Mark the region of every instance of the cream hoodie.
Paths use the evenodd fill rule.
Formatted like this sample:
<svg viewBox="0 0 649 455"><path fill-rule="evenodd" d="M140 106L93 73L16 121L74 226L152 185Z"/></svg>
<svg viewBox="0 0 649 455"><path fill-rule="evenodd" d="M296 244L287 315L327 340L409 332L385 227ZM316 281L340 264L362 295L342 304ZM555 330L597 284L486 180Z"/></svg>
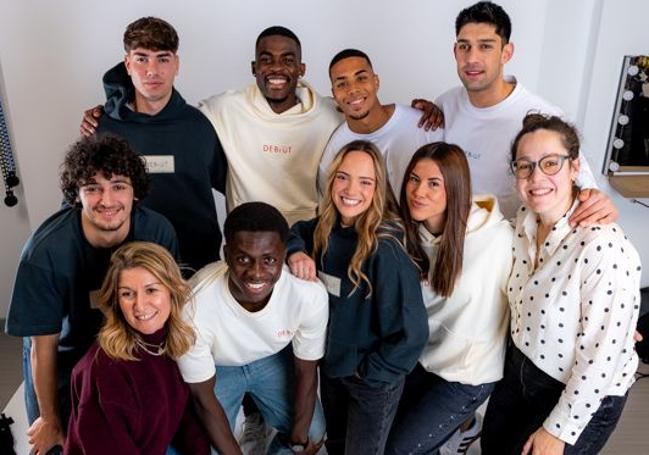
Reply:
<svg viewBox="0 0 649 455"><path fill-rule="evenodd" d="M253 84L241 91L229 91L200 102L199 107L215 127L228 161L228 173L226 185L226 202L228 211L245 202L261 201L271 204L281 211L290 224L300 220L306 220L315 217L317 202L316 180L319 162L325 147L332 133L343 119L335 109L333 100L320 97L311 86L302 80L296 90L301 103L280 114L273 112L257 85Z"/></svg>
<svg viewBox="0 0 649 455"><path fill-rule="evenodd" d="M468 221L464 247L463 269L457 281L452 296L445 298L433 292L428 282L422 283L422 292L428 315L430 337L419 360L424 368L448 381L474 385L497 381L502 377L506 344L506 335L509 324L509 311L507 297L505 292L512 265L513 228L503 216L493 195L474 196ZM434 264L439 244L439 237L432 236L422 224L420 228L420 241L431 262L431 269Z"/></svg>

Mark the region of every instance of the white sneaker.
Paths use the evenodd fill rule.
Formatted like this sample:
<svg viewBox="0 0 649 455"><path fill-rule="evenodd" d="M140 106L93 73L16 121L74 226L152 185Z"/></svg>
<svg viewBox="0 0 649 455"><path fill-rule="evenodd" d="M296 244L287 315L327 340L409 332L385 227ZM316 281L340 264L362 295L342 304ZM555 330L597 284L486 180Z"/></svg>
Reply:
<svg viewBox="0 0 649 455"><path fill-rule="evenodd" d="M244 455L265 455L273 429L269 426L266 423L259 412L255 412L245 417L243 428L239 441L240 447Z"/></svg>
<svg viewBox="0 0 649 455"><path fill-rule="evenodd" d="M466 454L472 444L480 437L482 426L482 416L478 413L476 413L472 425L467 430L462 432L458 429L444 445L440 447L439 451L440 455L451 455Z"/></svg>

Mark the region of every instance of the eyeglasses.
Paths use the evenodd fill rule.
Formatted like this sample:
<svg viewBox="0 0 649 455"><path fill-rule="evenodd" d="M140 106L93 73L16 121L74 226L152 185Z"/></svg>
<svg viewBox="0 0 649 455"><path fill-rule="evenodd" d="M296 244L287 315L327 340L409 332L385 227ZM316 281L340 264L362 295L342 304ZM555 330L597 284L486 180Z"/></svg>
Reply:
<svg viewBox="0 0 649 455"><path fill-rule="evenodd" d="M551 154L543 157L537 161L533 161L525 158L521 158L510 162L510 169L517 179L525 179L530 177L533 173L537 165L544 174L549 176L557 174L562 168L565 160L570 159L570 156L566 155Z"/></svg>

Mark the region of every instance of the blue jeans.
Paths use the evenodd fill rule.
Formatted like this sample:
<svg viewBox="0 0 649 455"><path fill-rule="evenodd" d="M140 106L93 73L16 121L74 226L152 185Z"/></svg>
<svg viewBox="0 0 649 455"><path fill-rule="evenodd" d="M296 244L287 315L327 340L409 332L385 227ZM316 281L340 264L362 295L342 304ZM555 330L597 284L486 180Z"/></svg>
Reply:
<svg viewBox="0 0 649 455"><path fill-rule="evenodd" d="M24 385L24 397L27 416L29 425L31 425L40 416L40 412L34 387L31 363L31 337L23 337L22 365L23 369ZM70 414L71 403L70 390L70 381L72 366L68 367L65 362L59 362L57 358L57 367L58 379L57 384L59 403L59 410L62 426L66 431ZM46 455L60 455L63 449L59 446L55 446Z"/></svg>
<svg viewBox="0 0 649 455"><path fill-rule="evenodd" d="M415 368L406 378L404 391L399 405L399 409L386 446L386 454L392 455L401 454L430 454L452 436L458 427L474 414L475 410L485 401L494 388L495 383L487 383L476 386L447 381L432 373L428 372L418 363Z"/></svg>
<svg viewBox="0 0 649 455"><path fill-rule="evenodd" d="M530 435L541 426L558 401L565 385L545 373L537 367L518 349L510 342L505 367L504 378L497 384L489 402L483 425L481 444L483 455L493 455L520 454L523 446ZM606 396L574 445L565 444L564 455L594 455L599 453L612 433L622 412L627 396Z"/></svg>
<svg viewBox="0 0 649 455"><path fill-rule="evenodd" d="M289 435L292 429L294 409L295 377L292 350L289 346L278 353L255 361L243 366L216 366L216 378L215 393L228 419L231 429L234 429L235 421L243 400L244 394L248 393L259 409L265 421L283 435ZM315 442L322 440L325 434L325 423L321 403L316 398L316 404L308 433L309 439ZM268 450L267 454L293 454L290 448L281 442L278 434L273 440Z"/></svg>
<svg viewBox="0 0 649 455"><path fill-rule="evenodd" d="M321 373L321 391L327 424L327 439L326 446L328 455L379 455L383 454L389 431L396 412L404 384L403 376L391 384L383 383L368 383L362 379L353 376L341 378L330 378Z"/></svg>

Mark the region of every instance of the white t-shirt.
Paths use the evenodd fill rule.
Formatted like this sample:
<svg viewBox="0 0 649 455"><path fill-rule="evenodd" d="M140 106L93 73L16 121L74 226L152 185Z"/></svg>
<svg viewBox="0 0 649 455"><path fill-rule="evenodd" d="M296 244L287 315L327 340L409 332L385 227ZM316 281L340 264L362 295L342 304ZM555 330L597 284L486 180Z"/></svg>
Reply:
<svg viewBox="0 0 649 455"><path fill-rule="evenodd" d="M522 119L530 112L539 112L564 117L564 113L559 108L530 92L512 76L507 76L506 81L516 84L511 94L498 104L484 108L477 108L471 104L466 89L461 86L452 89L439 96L435 102L443 111L445 120L444 138L446 142L457 144L465 151L470 167L474 194L492 193L496 195L505 218L512 219L520 205L520 201L514 189L514 179L509 169L511 158L511 144L522 127ZM597 188L596 180L582 153L580 160L581 165L577 184L584 188Z"/></svg>
<svg viewBox="0 0 649 455"><path fill-rule="evenodd" d="M194 327L197 337L195 345L177 361L184 380L189 383L205 382L215 374L215 366L241 366L277 353L291 342L295 357L305 360L319 360L324 354L325 341L328 318L328 294L322 284L301 280L293 276L285 265L266 306L258 312L248 312L233 297L228 286L228 268L224 261L210 264L199 271L193 279L194 299L183 311L183 317Z"/></svg>
<svg viewBox="0 0 649 455"><path fill-rule="evenodd" d="M318 172L318 180L319 190L321 194L325 193L328 168L340 149L347 144L355 140L365 140L374 143L385 158L388 174L388 178L395 194L398 198L405 170L413 154L423 145L443 140L443 130L427 131L417 126L423 112L410 107L395 104L395 109L388 122L379 129L371 133L366 134L354 133L345 121L335 131L331 137L322 156Z"/></svg>

